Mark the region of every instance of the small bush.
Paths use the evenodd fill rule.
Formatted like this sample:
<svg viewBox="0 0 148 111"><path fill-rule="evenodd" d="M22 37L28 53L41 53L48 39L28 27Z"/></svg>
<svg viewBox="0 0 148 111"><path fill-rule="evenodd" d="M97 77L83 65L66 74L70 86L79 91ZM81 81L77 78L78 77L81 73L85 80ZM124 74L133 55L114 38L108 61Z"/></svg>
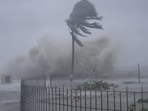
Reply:
<svg viewBox="0 0 148 111"><path fill-rule="evenodd" d="M141 111L148 111L148 109L146 108L142 109L139 110Z"/></svg>
<svg viewBox="0 0 148 111"><path fill-rule="evenodd" d="M109 89L109 84L107 82L97 81L87 81L89 82L85 82L82 84L77 86L77 89L90 90L105 90Z"/></svg>
<svg viewBox="0 0 148 111"><path fill-rule="evenodd" d="M128 107L128 111L134 111L134 109L135 105L133 104L132 104Z"/></svg>
<svg viewBox="0 0 148 111"><path fill-rule="evenodd" d="M148 99L138 99L137 103L144 103L148 104Z"/></svg>

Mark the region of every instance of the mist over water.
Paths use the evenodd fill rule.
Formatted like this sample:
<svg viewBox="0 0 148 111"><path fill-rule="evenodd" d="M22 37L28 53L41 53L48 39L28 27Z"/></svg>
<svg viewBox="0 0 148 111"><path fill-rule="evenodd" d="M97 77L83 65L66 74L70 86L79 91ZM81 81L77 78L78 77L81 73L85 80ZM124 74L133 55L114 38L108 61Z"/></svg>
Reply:
<svg viewBox="0 0 148 111"><path fill-rule="evenodd" d="M38 44L30 49L26 55L16 57L13 61L9 62L9 63L6 69L6 72L14 77L29 77L43 75L56 75L69 76L69 75L71 71L71 42L65 41L66 42L54 40L50 37L46 36L47 37L42 37L38 42ZM101 76L101 73L97 73L103 70L107 71L112 70L113 70L116 59L117 49L113 44L112 40L107 37L99 37L99 39L87 42L84 43L84 47L79 47L76 43L75 48L75 76L77 77L81 77L88 76L91 70L96 70L94 71L99 75L97 76Z"/></svg>

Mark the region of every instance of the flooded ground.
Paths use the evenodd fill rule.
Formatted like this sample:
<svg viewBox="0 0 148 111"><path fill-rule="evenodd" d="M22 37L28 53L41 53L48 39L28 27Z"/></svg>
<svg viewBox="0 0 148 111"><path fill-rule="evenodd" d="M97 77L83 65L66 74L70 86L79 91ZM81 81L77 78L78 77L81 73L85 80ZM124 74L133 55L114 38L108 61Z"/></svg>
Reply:
<svg viewBox="0 0 148 111"><path fill-rule="evenodd" d="M20 82L16 81L18 82L15 81L10 84L0 84L0 111L20 111ZM128 86L128 90L131 91L141 91L141 87L144 91L148 92L148 80L146 78L141 81L143 82L139 83L138 84L137 79L130 79L132 78L124 80L123 79L109 80L101 80L104 81L118 85L118 88L117 86L116 90L121 91L125 91L125 90ZM59 82L55 85L62 83L63 83L63 81ZM77 84L81 82L79 81L77 81ZM66 84L68 85L65 80L65 86Z"/></svg>
<svg viewBox="0 0 148 111"><path fill-rule="evenodd" d="M0 84L0 111L20 111L20 86L19 82L13 82L15 83L7 84Z"/></svg>
<svg viewBox="0 0 148 111"><path fill-rule="evenodd" d="M0 111L20 111L20 92L16 91L0 91Z"/></svg>

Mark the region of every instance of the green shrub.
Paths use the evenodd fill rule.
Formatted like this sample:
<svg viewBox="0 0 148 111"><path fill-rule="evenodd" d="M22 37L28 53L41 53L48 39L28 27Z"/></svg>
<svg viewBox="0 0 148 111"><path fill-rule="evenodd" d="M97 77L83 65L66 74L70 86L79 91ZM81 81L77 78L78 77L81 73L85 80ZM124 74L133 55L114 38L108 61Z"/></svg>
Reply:
<svg viewBox="0 0 148 111"><path fill-rule="evenodd" d="M77 86L77 89L90 90L105 90L109 89L109 84L107 82L97 81L87 81L89 82L85 82L82 84Z"/></svg>
<svg viewBox="0 0 148 111"><path fill-rule="evenodd" d="M142 109L139 110L141 111L148 111L148 109L146 108Z"/></svg>
<svg viewBox="0 0 148 111"><path fill-rule="evenodd" d="M145 99L138 99L137 103L144 103L148 104L148 99L147 98Z"/></svg>
<svg viewBox="0 0 148 111"><path fill-rule="evenodd" d="M128 111L134 111L134 109L135 105L133 104L132 104L128 107Z"/></svg>

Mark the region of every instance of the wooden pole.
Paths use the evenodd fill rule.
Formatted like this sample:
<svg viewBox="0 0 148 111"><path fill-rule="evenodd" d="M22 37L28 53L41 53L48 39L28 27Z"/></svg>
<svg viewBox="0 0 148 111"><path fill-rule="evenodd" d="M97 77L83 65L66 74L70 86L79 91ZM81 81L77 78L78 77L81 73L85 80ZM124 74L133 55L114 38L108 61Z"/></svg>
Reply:
<svg viewBox="0 0 148 111"><path fill-rule="evenodd" d="M50 75L50 87L52 87L52 75Z"/></svg>
<svg viewBox="0 0 148 111"><path fill-rule="evenodd" d="M138 82L140 83L141 82L140 79L140 64L138 64Z"/></svg>

